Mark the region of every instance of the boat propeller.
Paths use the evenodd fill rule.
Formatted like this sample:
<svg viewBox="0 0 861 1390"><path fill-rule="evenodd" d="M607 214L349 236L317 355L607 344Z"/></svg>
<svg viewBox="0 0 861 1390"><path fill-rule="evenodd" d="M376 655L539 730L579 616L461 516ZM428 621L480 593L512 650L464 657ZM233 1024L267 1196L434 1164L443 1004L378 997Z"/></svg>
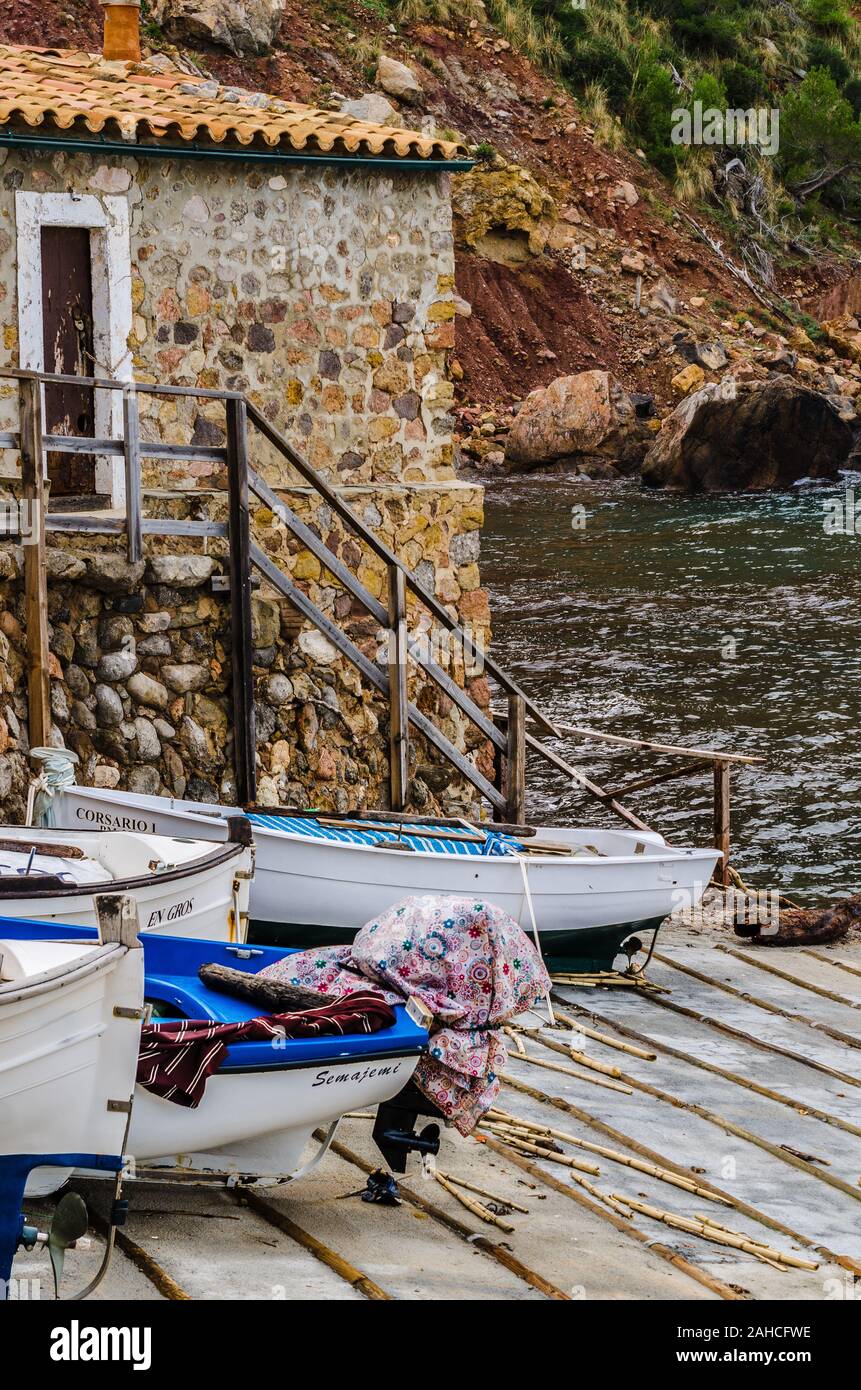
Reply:
<svg viewBox="0 0 861 1390"><path fill-rule="evenodd" d="M59 1298L59 1288L62 1277L66 1250L74 1247L77 1241L86 1234L88 1227L88 1213L83 1199L76 1192L67 1192L58 1204L48 1232L43 1232L34 1226L22 1225L19 1243L25 1250L31 1251L37 1246L47 1246L54 1277L55 1298Z"/></svg>
<svg viewBox="0 0 861 1390"><path fill-rule="evenodd" d="M437 1123L427 1124L419 1134L415 1128L419 1115L426 1116L437 1122L444 1118L437 1106L420 1092L411 1080L396 1097L379 1105L372 1133L373 1140L389 1167L395 1172L405 1173L408 1154L415 1151L423 1156L437 1155L440 1145L440 1129Z"/></svg>

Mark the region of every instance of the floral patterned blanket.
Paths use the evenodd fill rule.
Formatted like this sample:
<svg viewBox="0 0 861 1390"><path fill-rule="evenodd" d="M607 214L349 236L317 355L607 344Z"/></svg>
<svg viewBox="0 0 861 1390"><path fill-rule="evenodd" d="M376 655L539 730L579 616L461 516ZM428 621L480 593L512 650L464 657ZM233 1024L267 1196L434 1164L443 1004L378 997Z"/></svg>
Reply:
<svg viewBox="0 0 861 1390"><path fill-rule="evenodd" d="M499 1093L498 1073L506 1060L506 1048L497 1030L514 1016L530 1007L549 987L549 978L536 950L517 923L495 905L465 897L429 894L406 898L363 927L350 946L321 948L293 954L260 973L338 996L367 988L368 980L379 986L387 1003L398 1003L412 994L422 1000L434 1015L428 1054L421 1059L413 1079L463 1135L471 1131Z"/></svg>

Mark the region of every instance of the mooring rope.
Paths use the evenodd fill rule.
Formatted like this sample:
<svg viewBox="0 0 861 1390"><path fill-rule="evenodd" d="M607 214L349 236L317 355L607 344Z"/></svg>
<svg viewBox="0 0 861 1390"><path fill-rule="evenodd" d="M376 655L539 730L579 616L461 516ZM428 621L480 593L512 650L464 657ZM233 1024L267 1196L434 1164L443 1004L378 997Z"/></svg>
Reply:
<svg viewBox="0 0 861 1390"><path fill-rule="evenodd" d="M75 767L79 762L78 756L69 749L38 747L30 750L30 758L42 765L38 774L32 781L29 786L25 823L29 828L38 825L51 828L55 823L52 806L53 799L57 792L76 785Z"/></svg>
<svg viewBox="0 0 861 1390"><path fill-rule="evenodd" d="M525 858L521 855L516 855L521 871L526 901L531 921L532 930L536 948L539 957L546 970L546 965L544 961L537 921L530 888ZM550 1026L555 1027L556 1021L552 1003L550 988L544 992L547 1006Z"/></svg>

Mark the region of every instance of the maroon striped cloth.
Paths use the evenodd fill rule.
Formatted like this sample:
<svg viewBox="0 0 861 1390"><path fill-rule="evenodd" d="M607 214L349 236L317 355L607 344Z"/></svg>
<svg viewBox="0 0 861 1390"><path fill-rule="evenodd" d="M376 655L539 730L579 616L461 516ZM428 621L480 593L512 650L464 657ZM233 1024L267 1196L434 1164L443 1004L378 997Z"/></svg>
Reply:
<svg viewBox="0 0 861 1390"><path fill-rule="evenodd" d="M189 1108L197 1108L203 1096L207 1079L219 1069L230 1044L246 1041L271 1041L275 1048L286 1038L374 1033L395 1025L395 1014L379 993L370 989L335 999L317 1008L256 1018L238 1023L218 1023L202 1020L192 1020L143 1026L136 1082L160 1097Z"/></svg>

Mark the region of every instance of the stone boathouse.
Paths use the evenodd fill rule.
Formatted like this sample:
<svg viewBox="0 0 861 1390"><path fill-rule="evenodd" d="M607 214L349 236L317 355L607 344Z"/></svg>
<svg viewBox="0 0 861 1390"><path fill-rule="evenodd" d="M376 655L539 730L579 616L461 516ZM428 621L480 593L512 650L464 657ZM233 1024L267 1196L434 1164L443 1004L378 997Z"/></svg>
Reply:
<svg viewBox="0 0 861 1390"><path fill-rule="evenodd" d="M454 343L454 268L449 180L468 164L462 147L425 134L387 128L236 88L179 69L163 55L139 58L136 5L107 4L104 54L0 46L0 433L18 429L18 382L1 374L17 368L149 384L242 391L482 645L490 619L478 568L481 491L453 474L448 354ZM82 781L229 802L235 793L230 674L231 622L224 543L148 535L142 559L130 560L117 536L50 531L47 538L49 668L53 741L79 754ZM344 809L387 805L387 708L340 652L264 582L252 599L258 802ZM222 463L146 458L145 442L223 444L225 424L220 400L139 393L144 510L151 517L219 518L226 509ZM0 539L0 807L8 820L21 814L29 774L26 646L21 547ZM251 518L257 541L297 586L372 659L380 661L380 627L267 507L256 507ZM368 590L386 603L386 568L348 532L319 494L263 445L252 465ZM52 511L121 516L126 485L121 456L48 451L44 457ZM48 384L44 393L44 433L119 440L123 431L123 392ZM410 792L412 805L474 811L476 792L418 738L411 743ZM493 777L492 747L449 698L410 670L410 696L485 776ZM489 701L485 678L456 646L442 643L435 659L482 709ZM0 447L0 497L13 502L20 473L19 454ZM414 635L432 632L428 613L411 603L407 622Z"/></svg>

